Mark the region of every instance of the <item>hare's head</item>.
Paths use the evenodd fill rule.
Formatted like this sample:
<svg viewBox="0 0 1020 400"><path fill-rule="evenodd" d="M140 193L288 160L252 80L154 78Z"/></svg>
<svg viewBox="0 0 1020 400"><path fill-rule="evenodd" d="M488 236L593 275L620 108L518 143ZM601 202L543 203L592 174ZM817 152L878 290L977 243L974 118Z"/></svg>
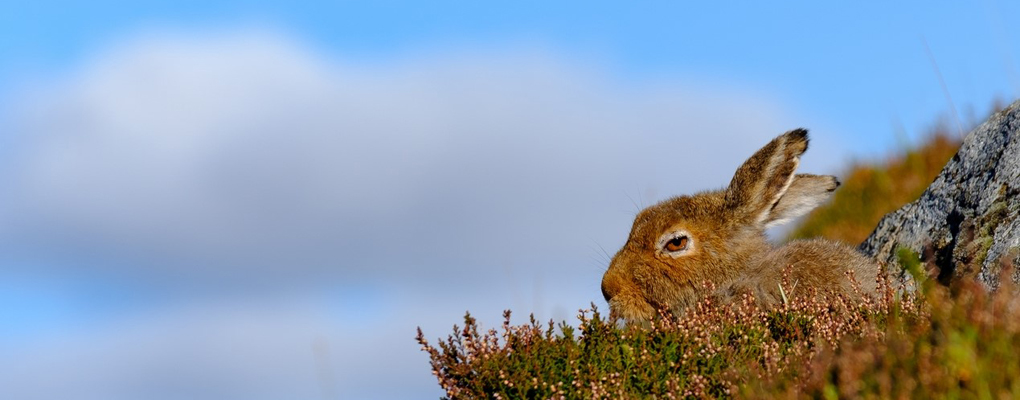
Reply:
<svg viewBox="0 0 1020 400"><path fill-rule="evenodd" d="M726 189L672 198L641 211L637 216L626 244L613 258L602 280L602 291L614 316L633 321L652 319L662 307L679 311L707 296L705 285L719 283L738 274L752 262L770 249L763 233L766 227L781 223L805 213L824 201L839 184L833 176L798 175L794 173L808 144L807 130L797 129L777 137L749 158L737 171Z"/></svg>

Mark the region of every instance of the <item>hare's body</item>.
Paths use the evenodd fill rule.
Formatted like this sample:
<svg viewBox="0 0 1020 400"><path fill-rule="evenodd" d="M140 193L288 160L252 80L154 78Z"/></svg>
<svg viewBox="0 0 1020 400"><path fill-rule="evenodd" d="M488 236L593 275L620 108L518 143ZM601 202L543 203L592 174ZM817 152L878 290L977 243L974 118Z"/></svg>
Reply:
<svg viewBox="0 0 1020 400"><path fill-rule="evenodd" d="M822 239L811 239L794 241L765 253L763 257L756 259L737 277L720 285L715 294L725 300L744 292L751 292L759 302L766 306L773 306L781 303L783 295L791 297L808 288L839 293L853 297L876 293L878 268L871 260L844 244ZM848 271L854 281L848 279Z"/></svg>
<svg viewBox="0 0 1020 400"><path fill-rule="evenodd" d="M829 197L839 184L833 176L794 175L800 156L807 148L807 131L795 130L779 136L756 153L739 168L727 189L673 198L643 210L636 218L627 243L614 257L603 279L602 290L614 314L629 320L646 320L655 316L658 309L665 308L680 311L710 295L726 298L741 291L750 291L765 305L774 304L781 299L780 288L785 272L789 287L782 288L785 293L813 288L821 292L836 292L852 296L874 292L878 267L846 245L824 240L795 241L776 249L767 242L764 232L765 227L780 223L807 212ZM855 290L847 276L848 270L856 277L859 290Z"/></svg>

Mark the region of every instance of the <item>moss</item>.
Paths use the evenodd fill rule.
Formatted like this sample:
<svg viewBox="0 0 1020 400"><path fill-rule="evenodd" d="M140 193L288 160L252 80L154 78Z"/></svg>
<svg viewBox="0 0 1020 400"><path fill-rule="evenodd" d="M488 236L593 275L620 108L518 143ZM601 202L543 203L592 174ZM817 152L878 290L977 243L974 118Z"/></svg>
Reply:
<svg viewBox="0 0 1020 400"><path fill-rule="evenodd" d="M974 256L972 265L978 269L983 266L987 258L990 249L994 241L993 237L984 236L973 241L972 244L973 250L969 251Z"/></svg>
<svg viewBox="0 0 1020 400"><path fill-rule="evenodd" d="M1009 212L1007 199L1007 195L1003 188L1000 188L999 194L994 202L990 205L988 210L981 219L982 226L980 235L989 237L994 235L995 231L1000 224L1004 222L1009 222Z"/></svg>
<svg viewBox="0 0 1020 400"><path fill-rule="evenodd" d="M928 276L924 269L924 265L919 254L910 248L899 245L896 249L896 260L900 267L910 275L917 288L923 293L926 293L933 288L934 283Z"/></svg>
<svg viewBox="0 0 1020 400"><path fill-rule="evenodd" d="M897 261L901 268L909 273L914 279L914 280L919 282L923 281L926 277L921 268L921 260L918 253L909 248L901 246L897 248L896 253Z"/></svg>
<svg viewBox="0 0 1020 400"><path fill-rule="evenodd" d="M1001 185L998 191L996 200L990 205L988 211L975 222L978 227L974 236L969 242L965 244L966 256L970 261L968 267L973 270L980 270L985 264L987 260L988 254L994 242L995 232L1001 224L1010 222L1008 204L1009 188L1005 185Z"/></svg>

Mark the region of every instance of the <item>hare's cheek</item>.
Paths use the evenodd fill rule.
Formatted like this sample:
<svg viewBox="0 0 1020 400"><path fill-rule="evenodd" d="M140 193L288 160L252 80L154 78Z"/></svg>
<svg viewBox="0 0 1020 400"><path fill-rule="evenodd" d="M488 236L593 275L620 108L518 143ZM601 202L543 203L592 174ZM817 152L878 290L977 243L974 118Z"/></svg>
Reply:
<svg viewBox="0 0 1020 400"><path fill-rule="evenodd" d="M652 268L648 268L639 273L635 273L635 282L640 290L642 300L647 303L653 308L657 308L665 304L669 304L676 285L669 279L668 275L658 270Z"/></svg>
<svg viewBox="0 0 1020 400"><path fill-rule="evenodd" d="M657 280L655 274L648 268L644 266L639 266L634 269L633 276L634 282L641 294L646 295L654 291L657 284Z"/></svg>

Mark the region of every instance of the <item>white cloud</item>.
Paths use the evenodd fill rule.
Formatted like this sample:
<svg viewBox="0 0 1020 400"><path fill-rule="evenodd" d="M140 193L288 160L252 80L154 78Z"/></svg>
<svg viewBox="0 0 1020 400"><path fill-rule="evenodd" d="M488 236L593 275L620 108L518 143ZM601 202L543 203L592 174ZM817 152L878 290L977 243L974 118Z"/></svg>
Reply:
<svg viewBox="0 0 1020 400"><path fill-rule="evenodd" d="M528 254L570 253L593 238L613 247L629 210L627 196L640 197L653 188L657 196L723 185L738 162L770 137L793 125L766 99L673 82L631 84L611 78L588 66L541 52L403 60L392 65L360 66L333 61L276 36L246 33L209 38L154 36L116 48L70 79L35 96L19 113L15 134L24 138L4 191L19 200L8 207L8 241L20 238L105 250L118 257L135 256L166 261L167 269L223 267L294 271L306 264L365 275L413 263L454 270L476 263Z"/></svg>
<svg viewBox="0 0 1020 400"><path fill-rule="evenodd" d="M230 398L293 389L291 399L312 389L305 339L336 324L366 324L349 343L398 349L365 369L340 361L339 369L352 373L352 393L365 393L391 365L408 366L392 373L428 382L427 363L411 340L414 325L422 324L431 338L442 334L466 308L492 323L502 307L565 319L598 296L600 245L611 254L625 237L638 202L645 205L669 195L723 186L740 162L777 133L801 125L770 98L683 80L638 82L617 78L583 62L540 51L457 52L371 64L332 59L273 34L249 32L211 37L152 35L113 49L65 80L17 97L0 130L8 134L15 156L0 163L0 245L18 258L37 262L3 262L3 272L105 273L131 285L186 283L211 286L222 292L252 282L316 293L321 289L380 294L372 299L343 298L343 309L373 310L378 316L275 313L259 308L203 313L199 307L174 312L153 311L149 320L100 325L91 337L69 332L63 347L45 341L28 351L33 361L10 375L12 391L136 398L157 387L190 388L207 397ZM835 139L818 132L803 168L816 171L838 160ZM49 376L65 376L64 385L48 385Z"/></svg>

